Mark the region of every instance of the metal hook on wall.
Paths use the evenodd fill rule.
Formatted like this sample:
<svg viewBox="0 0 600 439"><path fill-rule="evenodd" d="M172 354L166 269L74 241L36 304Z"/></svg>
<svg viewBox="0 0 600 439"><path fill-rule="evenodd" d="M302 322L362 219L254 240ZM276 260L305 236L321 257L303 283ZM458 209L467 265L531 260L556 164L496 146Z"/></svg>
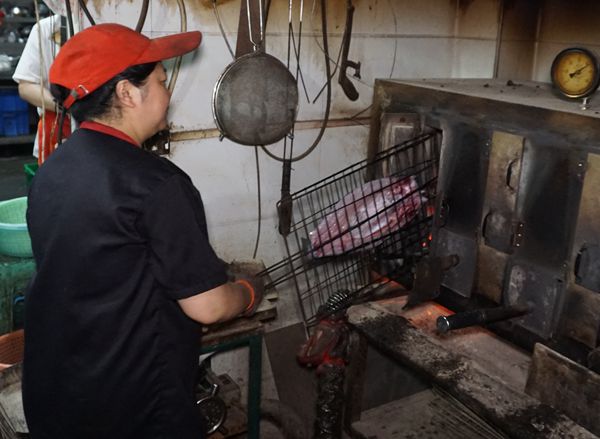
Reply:
<svg viewBox="0 0 600 439"><path fill-rule="evenodd" d="M248 21L248 27L249 39L253 46L255 51L262 50L264 41L264 7L263 0L258 0L259 12L259 31L260 41L257 43L254 39L252 29L252 21L250 5L250 0L246 0L247 17Z"/></svg>

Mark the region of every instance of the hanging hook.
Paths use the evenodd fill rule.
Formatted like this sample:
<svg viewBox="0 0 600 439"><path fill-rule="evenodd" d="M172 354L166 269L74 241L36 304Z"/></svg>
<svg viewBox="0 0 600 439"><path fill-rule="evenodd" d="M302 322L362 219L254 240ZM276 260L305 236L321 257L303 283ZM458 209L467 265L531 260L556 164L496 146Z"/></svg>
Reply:
<svg viewBox="0 0 600 439"><path fill-rule="evenodd" d="M258 0L259 10L259 32L260 40L258 43L254 41L253 34L252 21L250 5L250 0L246 0L247 13L249 38L254 48L254 51L257 51L261 49L264 41L264 13L263 0Z"/></svg>

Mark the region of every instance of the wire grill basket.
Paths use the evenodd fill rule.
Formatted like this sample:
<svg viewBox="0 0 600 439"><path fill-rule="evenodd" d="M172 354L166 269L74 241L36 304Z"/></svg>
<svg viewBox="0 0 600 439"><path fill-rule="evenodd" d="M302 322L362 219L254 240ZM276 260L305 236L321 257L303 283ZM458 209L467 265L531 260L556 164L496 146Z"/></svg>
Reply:
<svg viewBox="0 0 600 439"><path fill-rule="evenodd" d="M273 286L290 281L297 294L303 319L307 327L314 325L328 310L332 312L342 308L362 296L367 296L390 280L410 271L415 261L425 253L429 242L436 192L441 133L432 131L381 152L372 159L359 162L291 195L292 217L290 232L285 238L287 258L267 269Z"/></svg>

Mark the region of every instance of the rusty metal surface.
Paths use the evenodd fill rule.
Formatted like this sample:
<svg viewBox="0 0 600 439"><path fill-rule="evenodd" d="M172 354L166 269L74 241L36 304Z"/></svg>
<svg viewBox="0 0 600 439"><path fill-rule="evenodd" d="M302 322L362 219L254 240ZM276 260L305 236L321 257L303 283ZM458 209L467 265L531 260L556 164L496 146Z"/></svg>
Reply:
<svg viewBox="0 0 600 439"><path fill-rule="evenodd" d="M570 259L572 242L575 232L575 222L582 186L581 168L585 161L585 153L577 150L567 150L555 147L555 142L548 143L531 141L526 143L522 163L516 212L517 222L523 223L522 242L515 251L516 256L534 263L559 270Z"/></svg>
<svg viewBox="0 0 600 439"><path fill-rule="evenodd" d="M581 204L577 224L575 243L576 242L575 250L578 251L579 246L577 244L581 245L584 241L590 243L600 244L600 223L597 218L600 218L600 197L598 197L598 189L600 186L600 154L588 154L585 166L585 174L581 198Z"/></svg>
<svg viewBox="0 0 600 439"><path fill-rule="evenodd" d="M432 254L437 256L452 252L460 255L461 263L445 275L444 284L452 294L469 298L475 292L505 306L525 301L535 307L532 314L519 320L520 325L507 329L517 338L538 337L549 340L565 334L574 348L582 344L592 349L598 342L599 318L594 316L600 284L600 221L600 199L597 194L600 180L600 111L582 110L577 103L558 99L548 84L487 79L439 79L419 81L376 80L372 117L376 130L371 132L370 147L375 148L380 119L387 113L417 113L427 125L437 126L443 132L436 219L433 231Z"/></svg>
<svg viewBox="0 0 600 439"><path fill-rule="evenodd" d="M515 133L531 139L553 138L560 147L570 148L574 145L591 151L600 152L600 124L590 123L590 119L600 119L600 113L582 111L577 104L560 100L553 94L550 84L528 81L524 81L508 86L506 80L480 79L423 80L422 81L376 80L372 117L372 122L380 117L380 112L416 112L422 114L428 114L435 119L461 121L487 127L491 129ZM368 146L376 149L376 140L372 131ZM379 133L379 125L377 121L376 133Z"/></svg>
<svg viewBox="0 0 600 439"><path fill-rule="evenodd" d="M571 285L566 295L563 314L559 327L561 334L566 336L583 344L592 349L599 345L598 335L600 328L600 294L598 294L578 285Z"/></svg>
<svg viewBox="0 0 600 439"><path fill-rule="evenodd" d="M566 283L566 274L521 260L514 260L509 263L507 283L504 293L504 303L508 305L529 305L532 309L531 313L517 320L521 326L545 339L549 339L554 333L563 305Z"/></svg>
<svg viewBox="0 0 600 439"><path fill-rule="evenodd" d="M401 439L413 438L434 439L508 439L506 435L500 433L459 402L438 389L434 388L425 390L412 395L363 412L360 421L353 424L361 437L372 438Z"/></svg>
<svg viewBox="0 0 600 439"><path fill-rule="evenodd" d="M474 289L497 302L504 300L532 302L538 310L524 320L526 329L544 338L551 337L555 332L567 284L575 264L573 250L577 217L588 152L600 151L600 124L593 123L599 116L557 99L547 85L532 82L512 83L496 80L453 80L404 81L383 80L376 83L375 112L416 112L428 121L437 121L443 132L437 212L432 245L434 256L457 252L462 262L446 274L443 285L459 295L469 298ZM599 230L589 234L591 219L578 221L578 245L597 239ZM600 208L590 188L583 202L584 209ZM507 258L487 250L485 245L509 256Z"/></svg>
<svg viewBox="0 0 600 439"><path fill-rule="evenodd" d="M507 263L510 256L480 242L477 263L477 278L476 291L483 296L497 303L501 303Z"/></svg>
<svg viewBox="0 0 600 439"><path fill-rule="evenodd" d="M488 373L488 368L463 355L462 350L449 345L447 341L431 334L428 327L422 328L418 326L419 319L402 316L397 301L374 303L352 307L349 311L349 321L357 330L366 336L369 342L399 362L423 373L480 416L513 438L524 439L541 438L545 439L574 438L596 438L591 433L575 423L562 413L552 408L541 404L538 400L510 387L506 381ZM498 346L494 346L495 352L488 352L488 356L497 357L499 350ZM505 366L510 364L505 357L497 361ZM508 344L504 349L506 356L510 349ZM430 308L422 312L435 312ZM458 333L451 337L461 337Z"/></svg>
<svg viewBox="0 0 600 439"><path fill-rule="evenodd" d="M436 240L435 255L439 257L446 257L452 255L457 255L459 261L457 265L445 272L442 284L464 297L470 297L473 290L475 275L477 256L477 241L472 237L461 235L445 228L441 228L438 232L435 239Z"/></svg>
<svg viewBox="0 0 600 439"><path fill-rule="evenodd" d="M596 435L600 434L600 418L598 414L600 410L600 375L572 361L555 351L541 344L536 344L534 349L532 365L526 388L526 393L536 398L542 402L560 410Z"/></svg>
<svg viewBox="0 0 600 439"><path fill-rule="evenodd" d="M381 124L382 126L379 138L380 142L380 150L384 150L417 136L421 133L420 116L415 113L385 113L382 115Z"/></svg>
<svg viewBox="0 0 600 439"><path fill-rule="evenodd" d="M513 220L518 189L518 185L521 169L521 163L525 139L516 135L497 131L493 133L491 146L484 201L482 225L482 234L485 244L498 250L508 254L512 253L511 237L513 226Z"/></svg>
<svg viewBox="0 0 600 439"><path fill-rule="evenodd" d="M487 158L490 141L488 132L480 127L449 123L443 127L442 140L442 151L440 159L440 167L438 183L439 201L446 202L447 210L444 225L448 229L465 236L474 236L480 223L487 169Z"/></svg>
<svg viewBox="0 0 600 439"><path fill-rule="evenodd" d="M596 154L589 154L587 158L587 162L585 166L585 177L582 190L580 206L575 235L572 259L574 265L576 265L579 254L583 253L586 248L592 248L600 245L600 210L600 197L598 197L598 188L600 188L600 155ZM596 292L600 292L600 289L594 289L592 279L586 279L587 273L581 272L576 272L575 282L585 287L593 289ZM589 270L598 272L591 266ZM596 260L596 267L598 263Z"/></svg>
<svg viewBox="0 0 600 439"><path fill-rule="evenodd" d="M414 280L412 288L409 293L409 297L407 303L407 307L411 307L423 302L431 300L438 297L445 272L455 266L460 262L458 256L453 254L448 256L440 257L425 257L417 263L414 272Z"/></svg>
<svg viewBox="0 0 600 439"><path fill-rule="evenodd" d="M461 329L445 334L438 333L436 326L437 317L453 314L450 310L434 302L426 302L417 307L409 309L404 308L407 298L400 297L374 303L373 307L379 307L390 313L401 316L429 337L432 342L454 352L460 352L463 357L472 360L490 376L502 381L509 387L517 391L522 391L525 387L530 361L529 354L516 347L508 344L499 337L480 326Z"/></svg>
<svg viewBox="0 0 600 439"><path fill-rule="evenodd" d="M433 256L458 255L460 261L458 265L447 271L442 284L464 297L470 297L473 289L477 255L478 238L486 177L487 159L489 144L489 133L484 129L463 124L449 123L443 126L442 151L438 184L437 217L433 232Z"/></svg>

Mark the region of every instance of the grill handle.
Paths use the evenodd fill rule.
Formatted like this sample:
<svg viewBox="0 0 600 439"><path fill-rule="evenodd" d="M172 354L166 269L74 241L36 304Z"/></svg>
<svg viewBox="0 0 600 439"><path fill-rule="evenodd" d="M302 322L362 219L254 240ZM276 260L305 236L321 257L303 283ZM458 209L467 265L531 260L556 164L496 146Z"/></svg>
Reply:
<svg viewBox="0 0 600 439"><path fill-rule="evenodd" d="M447 316L441 316L437 318L436 325L438 332L445 333L451 330L506 320L527 314L531 311L531 307L520 305L501 307L466 311Z"/></svg>

